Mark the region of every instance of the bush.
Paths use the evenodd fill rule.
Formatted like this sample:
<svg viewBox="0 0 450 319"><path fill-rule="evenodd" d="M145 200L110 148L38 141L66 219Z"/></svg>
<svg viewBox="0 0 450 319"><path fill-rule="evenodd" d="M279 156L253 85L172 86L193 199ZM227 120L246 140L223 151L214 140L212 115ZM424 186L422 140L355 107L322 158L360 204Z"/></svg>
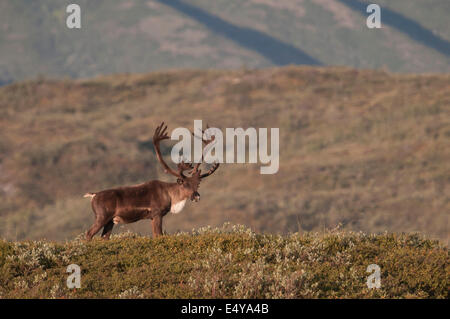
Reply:
<svg viewBox="0 0 450 319"><path fill-rule="evenodd" d="M415 234L387 234L369 235L362 233L346 232L336 229L320 233L291 234L287 236L255 233L245 227L226 224L219 228L206 227L201 229L153 239L129 233L113 236L109 242L97 238L88 243L78 238L65 243L40 241L14 242L0 241L0 295L4 298L448 298L448 287L450 270L449 250L435 241L426 240ZM67 274L66 269L69 264L78 264L81 269L81 289L66 289ZM366 267L371 264L377 264L381 269L381 288L369 289L366 283L368 275Z"/></svg>

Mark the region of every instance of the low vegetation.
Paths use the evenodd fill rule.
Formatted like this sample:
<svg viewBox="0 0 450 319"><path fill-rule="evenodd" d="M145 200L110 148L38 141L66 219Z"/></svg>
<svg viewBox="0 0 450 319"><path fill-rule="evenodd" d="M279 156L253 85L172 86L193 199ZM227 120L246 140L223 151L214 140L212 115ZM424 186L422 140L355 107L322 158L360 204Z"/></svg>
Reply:
<svg viewBox="0 0 450 319"><path fill-rule="evenodd" d="M449 250L435 241L427 240L416 234L389 234L367 235L363 233L346 232L336 229L318 233L295 233L283 236L258 234L242 226L232 226L226 224L219 228L205 228L187 233L182 232L153 239L128 232L113 236L109 242L99 239L87 242L79 238L63 243L46 241L0 242L0 297L5 298L448 298L450 266ZM68 264L78 264L81 269L81 287L69 289L66 285L68 275L66 271ZM381 287L369 289L367 285L367 267L371 264L377 264L381 270Z"/></svg>

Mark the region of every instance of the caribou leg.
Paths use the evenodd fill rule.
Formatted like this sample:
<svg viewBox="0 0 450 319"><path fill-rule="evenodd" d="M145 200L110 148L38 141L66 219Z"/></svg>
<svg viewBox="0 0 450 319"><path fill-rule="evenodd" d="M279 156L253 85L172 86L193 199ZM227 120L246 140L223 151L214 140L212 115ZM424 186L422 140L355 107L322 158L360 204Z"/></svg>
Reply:
<svg viewBox="0 0 450 319"><path fill-rule="evenodd" d="M162 235L162 217L159 215L157 215L153 217L152 222L152 226L153 238L155 238Z"/></svg>
<svg viewBox="0 0 450 319"><path fill-rule="evenodd" d="M97 220L95 222L88 231L86 235L86 238L88 241L92 239L92 238L104 225Z"/></svg>
<svg viewBox="0 0 450 319"><path fill-rule="evenodd" d="M111 235L114 224L112 220L110 220L103 228L102 235L100 236L104 239L109 239L110 235Z"/></svg>

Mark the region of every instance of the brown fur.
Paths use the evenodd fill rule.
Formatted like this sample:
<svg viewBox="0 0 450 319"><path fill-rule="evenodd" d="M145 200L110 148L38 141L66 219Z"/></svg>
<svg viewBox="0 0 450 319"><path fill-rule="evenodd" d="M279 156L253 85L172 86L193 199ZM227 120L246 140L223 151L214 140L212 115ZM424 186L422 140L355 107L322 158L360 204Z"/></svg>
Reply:
<svg viewBox="0 0 450 319"><path fill-rule="evenodd" d="M110 189L91 194L92 198L91 202L92 208L95 214L95 221L86 236L89 241L103 226L102 238L109 238L114 224L114 219L123 223L132 223L142 219L152 219L153 235L155 237L162 234L162 218L171 210L171 205L187 199L195 200L200 195L187 182L180 185L179 182L175 183L169 183L155 180L137 186L133 186Z"/></svg>
<svg viewBox="0 0 450 319"><path fill-rule="evenodd" d="M167 128L163 123L156 129L153 139L156 155L166 172L178 177L177 182L173 183L169 183L156 180L150 181L142 184L105 190L98 192L85 194L84 197L91 197L91 203L95 216L95 222L87 232L86 237L89 241L103 226L102 238L108 239L110 236L115 223L132 223L142 219L148 219L152 220L152 228L154 237L162 235L162 218L170 211L172 206L184 200L190 199L197 202L200 198L200 194L197 192L201 179L210 175L216 170L219 164L215 164L209 172L202 174L198 169L199 163L193 168L190 164L182 163L178 164L179 171L175 172L163 161L159 147L159 141L169 138L165 132ZM185 176L182 172L189 169L193 169L190 176Z"/></svg>

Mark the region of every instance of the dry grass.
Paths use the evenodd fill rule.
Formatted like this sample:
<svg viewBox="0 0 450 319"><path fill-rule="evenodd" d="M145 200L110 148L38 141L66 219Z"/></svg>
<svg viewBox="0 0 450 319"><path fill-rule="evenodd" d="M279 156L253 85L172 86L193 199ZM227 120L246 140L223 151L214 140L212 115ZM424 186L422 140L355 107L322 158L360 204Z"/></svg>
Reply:
<svg viewBox="0 0 450 319"><path fill-rule="evenodd" d="M369 232L406 232L417 231L448 244L449 237L448 213L450 209L450 151L448 144L450 133L450 75L398 75L375 71L361 71L345 68L286 67L265 70L207 71L190 70L100 77L92 80L58 81L43 79L15 84L0 88L0 217L0 236L8 239L71 238L87 228L93 219L89 202L80 197L86 192L158 178L170 180L156 163L150 141L154 129L161 120L167 121L170 129L181 126L192 128L194 119L200 119L220 128L231 127L280 127L280 171L273 176L259 175L259 165L222 165L215 175L205 180L201 186L202 202L187 206L181 215L166 217L165 227L169 233L209 225L216 226L228 221L247 225L260 232L319 231L342 222L344 229ZM120 228L148 233L150 228L146 221Z"/></svg>

